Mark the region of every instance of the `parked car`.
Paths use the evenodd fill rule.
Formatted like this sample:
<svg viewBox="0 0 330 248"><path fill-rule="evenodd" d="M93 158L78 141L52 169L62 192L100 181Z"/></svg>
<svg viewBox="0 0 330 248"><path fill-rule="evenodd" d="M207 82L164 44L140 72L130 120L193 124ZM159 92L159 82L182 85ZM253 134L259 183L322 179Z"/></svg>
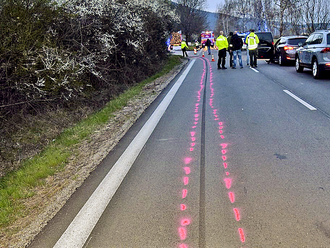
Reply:
<svg viewBox="0 0 330 248"><path fill-rule="evenodd" d="M330 71L330 30L319 30L312 33L304 43L296 50L295 59L295 66L297 72L302 72L305 67L312 69L313 78L317 79L321 77L324 71Z"/></svg>
<svg viewBox="0 0 330 248"><path fill-rule="evenodd" d="M292 62L294 65L296 50L299 47L298 44L302 44L306 41L308 37L306 36L283 36L275 43L274 60L274 61L278 61L279 65L283 65Z"/></svg>
<svg viewBox="0 0 330 248"><path fill-rule="evenodd" d="M259 39L258 52L258 59L268 59L267 63L268 62L273 61L274 51L274 43L273 36L271 32L255 32Z"/></svg>

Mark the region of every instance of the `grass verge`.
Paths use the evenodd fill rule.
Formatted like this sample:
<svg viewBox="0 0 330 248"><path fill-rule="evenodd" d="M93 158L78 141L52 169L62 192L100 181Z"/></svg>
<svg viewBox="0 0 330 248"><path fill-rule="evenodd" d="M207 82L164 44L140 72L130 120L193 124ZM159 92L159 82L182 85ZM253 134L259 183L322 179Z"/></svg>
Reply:
<svg viewBox="0 0 330 248"><path fill-rule="evenodd" d="M28 211L21 201L34 195L34 188L45 183L45 179L59 171L65 166L69 158L74 152L75 145L86 139L95 131L107 123L115 111L127 105L128 101L133 97L137 95L142 91L143 87L171 71L177 65L181 63L179 56L170 56L162 71L134 86L108 103L103 109L91 115L82 121L78 123L73 127L67 129L60 135L39 154L22 162L19 169L8 174L0 179L0 228L6 227L19 218L28 215Z"/></svg>

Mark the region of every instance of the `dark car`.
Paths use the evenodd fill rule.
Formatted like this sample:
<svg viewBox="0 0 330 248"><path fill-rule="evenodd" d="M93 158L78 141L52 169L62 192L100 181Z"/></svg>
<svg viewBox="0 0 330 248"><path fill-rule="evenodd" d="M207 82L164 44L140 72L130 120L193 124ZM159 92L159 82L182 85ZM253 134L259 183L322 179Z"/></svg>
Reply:
<svg viewBox="0 0 330 248"><path fill-rule="evenodd" d="M296 51L295 57L296 65L296 72L302 72L305 67L312 69L313 78L317 79L321 77L324 71L330 71L330 30L318 30L311 34L307 39L304 44L301 45Z"/></svg>
<svg viewBox="0 0 330 248"><path fill-rule="evenodd" d="M274 45L273 36L271 32L255 32L259 39L258 52L258 59L266 59L270 60L267 62L273 61L274 51Z"/></svg>
<svg viewBox="0 0 330 248"><path fill-rule="evenodd" d="M275 46L274 61L278 61L279 64L282 65L290 63L294 64L295 58L296 49L307 40L308 36L282 36L275 44Z"/></svg>

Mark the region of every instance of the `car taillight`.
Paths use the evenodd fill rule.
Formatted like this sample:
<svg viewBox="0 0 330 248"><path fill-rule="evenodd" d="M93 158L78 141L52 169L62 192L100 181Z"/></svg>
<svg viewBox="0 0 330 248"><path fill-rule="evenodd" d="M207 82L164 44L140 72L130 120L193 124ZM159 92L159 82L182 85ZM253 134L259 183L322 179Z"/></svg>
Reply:
<svg viewBox="0 0 330 248"><path fill-rule="evenodd" d="M284 50L292 50L295 49L291 46L284 46Z"/></svg>
<svg viewBox="0 0 330 248"><path fill-rule="evenodd" d="M321 52L321 53L325 53L330 52L330 47L326 47L328 48L324 48Z"/></svg>

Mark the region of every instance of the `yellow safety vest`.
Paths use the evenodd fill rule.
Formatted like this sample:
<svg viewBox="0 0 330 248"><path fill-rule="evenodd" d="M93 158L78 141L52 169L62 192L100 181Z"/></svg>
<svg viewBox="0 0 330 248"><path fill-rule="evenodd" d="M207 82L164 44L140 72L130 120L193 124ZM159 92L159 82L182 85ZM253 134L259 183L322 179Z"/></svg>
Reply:
<svg viewBox="0 0 330 248"><path fill-rule="evenodd" d="M221 35L216 39L216 45L218 48L218 50L227 49L228 47L228 42L227 38Z"/></svg>
<svg viewBox="0 0 330 248"><path fill-rule="evenodd" d="M185 47L189 48L188 47L185 41L182 41L181 44L181 49L184 49Z"/></svg>
<svg viewBox="0 0 330 248"><path fill-rule="evenodd" d="M259 39L257 35L253 33L251 33L247 36L246 40L246 44L247 42L248 48L249 50L253 50L257 49L259 41Z"/></svg>

